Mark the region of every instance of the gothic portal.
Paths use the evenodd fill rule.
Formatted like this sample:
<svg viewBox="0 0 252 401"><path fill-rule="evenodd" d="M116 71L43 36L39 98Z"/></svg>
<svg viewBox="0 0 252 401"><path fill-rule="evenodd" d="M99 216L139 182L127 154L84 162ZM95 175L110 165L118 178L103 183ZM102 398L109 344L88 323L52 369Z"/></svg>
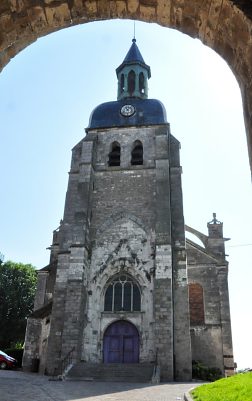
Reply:
<svg viewBox="0 0 252 401"><path fill-rule="evenodd" d="M39 271L39 279L33 314L28 320L23 366L28 369L35 357L40 359L40 372L50 374L61 373L62 362L71 351L73 355L73 365L68 374L85 375L85 366L96 377L97 372L116 364L118 371L124 366L136 373L140 365L142 376L146 372L146 380L150 379L148 372L160 372L161 380L191 380L192 359L200 360L210 367L218 367L224 373L232 373L233 361L227 278L228 264L225 258L224 241L221 223L214 217L208 225L208 236L184 225L180 159L179 155L180 143L171 133L164 106L160 101L148 98L148 80L152 75L134 40L123 62L116 70L118 82L118 100L101 104L92 111L85 137L73 148L71 166L63 219L58 229L54 231L49 265ZM201 239L202 246L185 239L185 229Z"/></svg>

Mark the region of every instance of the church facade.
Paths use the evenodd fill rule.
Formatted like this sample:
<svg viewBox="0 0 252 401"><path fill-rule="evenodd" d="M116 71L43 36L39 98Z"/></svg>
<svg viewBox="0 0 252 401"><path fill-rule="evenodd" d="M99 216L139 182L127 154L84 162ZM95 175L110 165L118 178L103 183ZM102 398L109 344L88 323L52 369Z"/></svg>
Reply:
<svg viewBox="0 0 252 401"><path fill-rule="evenodd" d="M214 217L208 225L208 236L184 225L180 159L179 155L180 143L171 133L164 106L157 100L148 98L148 80L151 75L150 67L145 63L134 39L132 45L123 62L116 70L118 82L118 101L104 103L98 106L91 115L85 138L73 148L64 215L59 228L54 231L49 265L38 272L38 284L33 315L28 320L23 365L28 370L35 358L40 359L40 373L54 374L59 372L62 361L71 350L73 354L73 365L80 366L91 363L95 366L118 364L140 366L146 364L159 368L161 380L191 380L192 360L200 360L210 367L219 367L224 374L231 373L233 368L233 358L227 276L228 271L221 223ZM185 229L197 236L203 246L185 239Z"/></svg>

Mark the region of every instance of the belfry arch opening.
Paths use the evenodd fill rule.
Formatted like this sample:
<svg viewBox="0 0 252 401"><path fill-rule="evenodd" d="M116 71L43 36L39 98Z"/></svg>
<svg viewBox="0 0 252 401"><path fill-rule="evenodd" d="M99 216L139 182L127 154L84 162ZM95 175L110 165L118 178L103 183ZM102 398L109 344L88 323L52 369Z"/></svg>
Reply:
<svg viewBox="0 0 252 401"><path fill-rule="evenodd" d="M122 94L125 90L125 78L123 73L121 76L120 83L120 88Z"/></svg>
<svg viewBox="0 0 252 401"><path fill-rule="evenodd" d="M128 78L128 90L131 96L132 94L133 96L136 86L136 75L134 71L132 69L129 73Z"/></svg>
<svg viewBox="0 0 252 401"><path fill-rule="evenodd" d="M131 154L131 165L143 165L143 145L141 141L137 140L136 140L133 145L133 146Z"/></svg>
<svg viewBox="0 0 252 401"><path fill-rule="evenodd" d="M108 159L108 164L110 167L119 166L120 166L121 154L121 148L120 144L116 141L114 141L111 145L111 149L109 153Z"/></svg>
<svg viewBox="0 0 252 401"><path fill-rule="evenodd" d="M140 93L144 94L145 92L145 84L144 75L142 71L139 75L139 87Z"/></svg>

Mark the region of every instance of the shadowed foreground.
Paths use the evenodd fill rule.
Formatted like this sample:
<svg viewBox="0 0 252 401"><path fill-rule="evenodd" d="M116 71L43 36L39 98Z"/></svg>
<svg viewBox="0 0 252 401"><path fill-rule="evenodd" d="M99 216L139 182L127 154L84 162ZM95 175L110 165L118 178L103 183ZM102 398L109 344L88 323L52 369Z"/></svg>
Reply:
<svg viewBox="0 0 252 401"><path fill-rule="evenodd" d="M89 401L165 401L182 400L184 392L199 384L193 383L170 383L157 385L129 383L112 383L73 381L49 381L48 377L30 373L25 373L18 371L0 371L0 377L1 401L11 401L15 400L24 401L80 401L88 399Z"/></svg>

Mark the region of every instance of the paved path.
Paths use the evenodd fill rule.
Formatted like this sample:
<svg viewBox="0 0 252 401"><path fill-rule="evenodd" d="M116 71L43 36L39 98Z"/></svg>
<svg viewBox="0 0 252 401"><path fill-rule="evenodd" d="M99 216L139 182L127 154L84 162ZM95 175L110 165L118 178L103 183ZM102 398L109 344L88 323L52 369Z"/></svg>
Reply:
<svg viewBox="0 0 252 401"><path fill-rule="evenodd" d="M116 383L94 382L72 381L49 381L47 377L32 373L24 373L20 371L0 371L0 401L97 401L174 401L183 400L183 394L191 388L197 385L196 383L168 383L157 385L130 383Z"/></svg>

